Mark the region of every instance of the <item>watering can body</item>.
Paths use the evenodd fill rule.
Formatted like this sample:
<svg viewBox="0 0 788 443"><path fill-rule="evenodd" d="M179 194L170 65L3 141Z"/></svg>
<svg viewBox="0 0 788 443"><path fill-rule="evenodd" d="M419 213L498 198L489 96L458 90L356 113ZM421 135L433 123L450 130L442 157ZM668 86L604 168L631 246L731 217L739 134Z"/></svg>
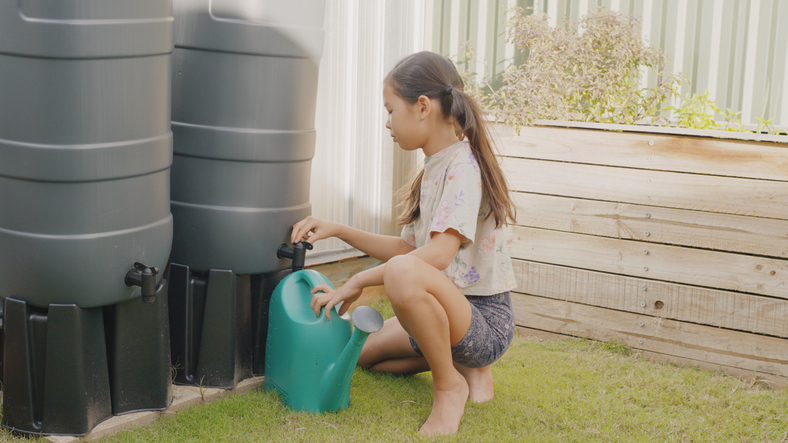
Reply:
<svg viewBox="0 0 788 443"><path fill-rule="evenodd" d="M350 380L358 360L361 348L369 333L379 330L383 321L378 312L368 307L361 307L365 325L361 325L356 321L356 331L352 329L351 322L339 316L338 307L333 308L331 319L327 319L323 310L317 318L310 305L313 296L310 290L321 283L334 287L324 275L312 270L302 270L293 273L284 278L275 289L270 304L265 364L265 389L277 392L284 404L294 410L317 412L335 411L349 406Z"/></svg>

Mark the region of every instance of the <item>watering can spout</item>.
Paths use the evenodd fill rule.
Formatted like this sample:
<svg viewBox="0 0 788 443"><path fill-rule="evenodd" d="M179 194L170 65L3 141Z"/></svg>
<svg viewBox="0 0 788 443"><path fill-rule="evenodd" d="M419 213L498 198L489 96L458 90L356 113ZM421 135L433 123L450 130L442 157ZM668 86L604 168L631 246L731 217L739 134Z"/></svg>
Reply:
<svg viewBox="0 0 788 443"><path fill-rule="evenodd" d="M360 306L353 311L351 318L355 327L350 339L336 362L328 368L321 382L321 410L335 410L347 405L349 397L349 385L363 346L369 334L379 331L383 325L383 319L380 313L372 307L366 306Z"/></svg>

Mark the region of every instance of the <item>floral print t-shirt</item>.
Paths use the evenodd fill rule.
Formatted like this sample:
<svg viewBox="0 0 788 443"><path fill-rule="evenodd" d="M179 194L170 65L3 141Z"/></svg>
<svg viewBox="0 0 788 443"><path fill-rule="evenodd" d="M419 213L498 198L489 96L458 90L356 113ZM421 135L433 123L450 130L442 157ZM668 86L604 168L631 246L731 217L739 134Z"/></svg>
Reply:
<svg viewBox="0 0 788 443"><path fill-rule="evenodd" d="M479 167L467 141L461 141L425 159L420 198L420 218L404 227L401 236L404 241L418 249L430 242L432 232L442 233L451 228L460 233L464 238L458 252L449 267L443 271L456 285L464 295L481 296L497 294L514 289L516 285L510 257L503 229L495 229L495 221L492 215L484 219L490 207L482 202L482 185Z"/></svg>

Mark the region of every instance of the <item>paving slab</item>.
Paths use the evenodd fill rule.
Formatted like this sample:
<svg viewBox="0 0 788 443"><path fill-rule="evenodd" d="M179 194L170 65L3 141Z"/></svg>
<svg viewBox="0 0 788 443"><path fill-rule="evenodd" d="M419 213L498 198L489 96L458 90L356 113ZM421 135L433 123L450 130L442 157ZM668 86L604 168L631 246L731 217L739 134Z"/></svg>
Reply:
<svg viewBox="0 0 788 443"><path fill-rule="evenodd" d="M154 423L160 419L175 416L177 412L185 409L210 403L226 396L243 394L262 388L265 378L261 376L240 381L233 389L202 388L198 387L173 385L173 402L165 411L147 411L131 413L112 417L99 424L88 434L82 437L62 436L48 436L44 439L54 443L66 443L84 441L92 441L107 437L125 429L141 427Z"/></svg>

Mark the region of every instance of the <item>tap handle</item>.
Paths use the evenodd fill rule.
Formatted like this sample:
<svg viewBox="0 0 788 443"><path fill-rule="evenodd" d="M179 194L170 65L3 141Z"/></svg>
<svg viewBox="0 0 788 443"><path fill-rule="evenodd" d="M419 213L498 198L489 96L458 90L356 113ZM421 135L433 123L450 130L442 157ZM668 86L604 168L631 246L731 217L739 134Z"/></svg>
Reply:
<svg viewBox="0 0 788 443"><path fill-rule="evenodd" d="M138 262L136 262L133 269L129 270L125 277L125 284L128 286L139 286L143 289L141 290L143 303L153 303L156 292L156 276L159 271L157 267L150 267Z"/></svg>
<svg viewBox="0 0 788 443"><path fill-rule="evenodd" d="M281 244L277 251L277 257L281 259L284 258L288 258L292 259L292 266L293 272L301 270L304 268L306 256L306 250L312 250L313 246L311 243L303 241L294 244L292 248L288 248L286 244Z"/></svg>

